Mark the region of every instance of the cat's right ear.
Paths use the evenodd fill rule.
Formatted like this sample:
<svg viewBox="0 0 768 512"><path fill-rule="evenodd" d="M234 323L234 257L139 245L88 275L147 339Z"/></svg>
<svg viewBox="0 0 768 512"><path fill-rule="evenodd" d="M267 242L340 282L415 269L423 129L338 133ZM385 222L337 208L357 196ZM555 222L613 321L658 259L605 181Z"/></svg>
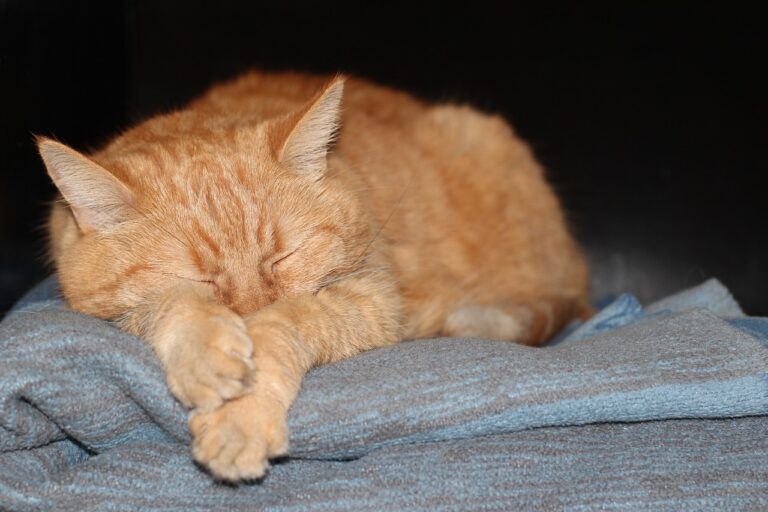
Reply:
<svg viewBox="0 0 768 512"><path fill-rule="evenodd" d="M303 108L288 115L271 126L271 142L280 163L302 174L318 179L325 173L327 165L327 155L340 127L341 117L341 103L345 81L344 76L338 76L329 83Z"/></svg>
<svg viewBox="0 0 768 512"><path fill-rule="evenodd" d="M111 173L87 157L61 143L42 137L37 137L38 149L51 178L69 205L81 230L85 232L106 230L130 218L132 212L133 196L130 190Z"/></svg>

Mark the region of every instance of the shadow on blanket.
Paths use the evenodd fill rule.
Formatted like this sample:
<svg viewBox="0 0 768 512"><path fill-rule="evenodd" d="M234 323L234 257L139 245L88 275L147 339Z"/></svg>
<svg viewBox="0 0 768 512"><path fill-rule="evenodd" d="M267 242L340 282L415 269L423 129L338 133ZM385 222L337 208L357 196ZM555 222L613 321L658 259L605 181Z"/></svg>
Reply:
<svg viewBox="0 0 768 512"><path fill-rule="evenodd" d="M168 394L160 365L148 345L105 322L70 311L57 296L56 282L50 278L27 295L0 325L0 510L90 510L106 508L125 510L249 510L262 507L297 510L417 510L494 508L675 509L768 507L768 320L745 317L727 290L715 279L644 308L630 295L621 296L584 325L572 325L543 350L487 340L440 339L416 341L376 350L310 372L291 411L291 458L273 467L263 482L235 487L217 484L191 462L185 410Z"/></svg>

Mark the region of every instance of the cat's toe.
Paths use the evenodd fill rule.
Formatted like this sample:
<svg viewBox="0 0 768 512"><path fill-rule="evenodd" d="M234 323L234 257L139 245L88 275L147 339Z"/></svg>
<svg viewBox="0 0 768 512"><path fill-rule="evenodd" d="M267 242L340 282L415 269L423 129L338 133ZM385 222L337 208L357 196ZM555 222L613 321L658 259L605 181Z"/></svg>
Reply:
<svg viewBox="0 0 768 512"><path fill-rule="evenodd" d="M226 432L222 432L221 429L213 428L209 428L209 424L205 422L203 416L193 414L190 420L190 429L194 437L192 448L194 457L199 463L206 465L219 454L230 439Z"/></svg>
<svg viewBox="0 0 768 512"><path fill-rule="evenodd" d="M264 476L269 465L267 456L266 443L259 437L250 438L246 445L232 462L230 467L226 468L236 473L238 480L245 480L258 479Z"/></svg>
<svg viewBox="0 0 768 512"><path fill-rule="evenodd" d="M249 388L248 369L244 364L243 368L225 373L219 371L218 367L209 361L189 367L184 371L169 372L168 379L169 387L174 396L178 398L181 403L187 407L202 410L212 410L221 406L224 401L233 399L246 394Z"/></svg>
<svg viewBox="0 0 768 512"><path fill-rule="evenodd" d="M252 367L253 344L251 339L247 333L246 326L242 318L226 309L227 315L216 315L211 318L211 324L208 330L213 331L213 335L210 340L210 344L225 354L240 360L248 366ZM216 323L219 324L217 329Z"/></svg>
<svg viewBox="0 0 768 512"><path fill-rule="evenodd" d="M222 404L223 399L219 391L211 387L201 384L197 379L175 373L168 376L168 384L172 394L185 406L189 408L195 408L203 410L211 410L216 408Z"/></svg>

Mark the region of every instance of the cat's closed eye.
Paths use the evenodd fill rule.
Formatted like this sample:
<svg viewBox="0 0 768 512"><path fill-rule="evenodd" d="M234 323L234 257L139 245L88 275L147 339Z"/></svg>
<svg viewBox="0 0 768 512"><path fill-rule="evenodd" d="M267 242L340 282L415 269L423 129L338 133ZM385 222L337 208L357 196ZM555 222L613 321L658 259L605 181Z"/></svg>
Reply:
<svg viewBox="0 0 768 512"><path fill-rule="evenodd" d="M197 281L208 286L216 295L220 294L220 288L217 282L213 279L206 279L202 280Z"/></svg>
<svg viewBox="0 0 768 512"><path fill-rule="evenodd" d="M208 288L213 293L218 296L221 292L220 287L215 278L211 277L193 277L184 275L174 274L174 276L180 279L190 282L199 284Z"/></svg>
<svg viewBox="0 0 768 512"><path fill-rule="evenodd" d="M314 292L321 287L323 280L344 265L345 255L341 239L336 235L323 230L316 230L295 246L273 257L270 263L271 274L277 285L285 291L290 292Z"/></svg>
<svg viewBox="0 0 768 512"><path fill-rule="evenodd" d="M281 267L283 268L289 264L292 257L296 256L297 252L301 249L301 245L291 250L282 252L277 255L271 259L269 267L273 275L280 271Z"/></svg>

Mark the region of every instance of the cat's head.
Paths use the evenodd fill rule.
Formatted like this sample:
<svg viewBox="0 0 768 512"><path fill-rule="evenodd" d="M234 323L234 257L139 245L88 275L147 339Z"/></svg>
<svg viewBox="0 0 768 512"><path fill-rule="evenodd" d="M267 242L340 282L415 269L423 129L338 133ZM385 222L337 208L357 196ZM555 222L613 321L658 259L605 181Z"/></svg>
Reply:
<svg viewBox="0 0 768 512"><path fill-rule="evenodd" d="M304 107L286 116L262 122L208 118L206 113L184 111L148 121L116 139L103 150L89 157L57 142L42 138L38 140L39 150L50 175L64 199L54 207L50 221L52 251L64 295L75 309L105 318L125 318L174 287L194 286L243 315L285 296L315 292L330 281L362 264L370 241L368 217L351 189L328 170L328 151L339 128L344 79L335 79Z"/></svg>

